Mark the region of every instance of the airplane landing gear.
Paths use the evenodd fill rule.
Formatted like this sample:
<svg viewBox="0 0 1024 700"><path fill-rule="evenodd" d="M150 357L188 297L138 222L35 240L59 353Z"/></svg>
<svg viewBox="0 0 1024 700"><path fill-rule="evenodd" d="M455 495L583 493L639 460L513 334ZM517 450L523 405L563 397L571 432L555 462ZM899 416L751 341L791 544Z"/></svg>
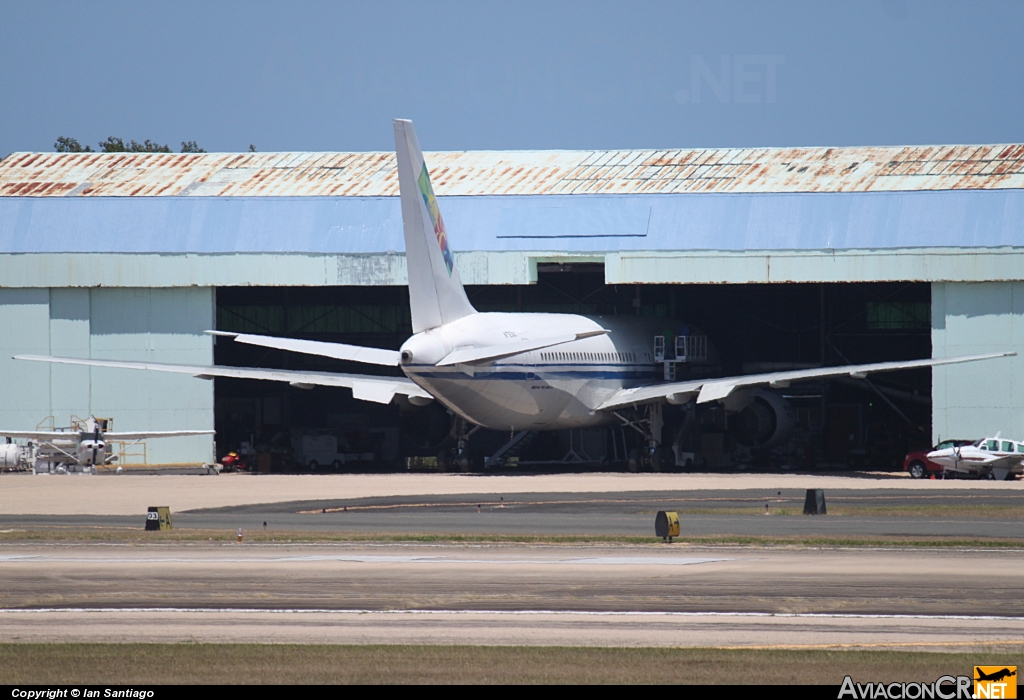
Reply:
<svg viewBox="0 0 1024 700"><path fill-rule="evenodd" d="M441 451L438 455L438 468L443 471L453 471L465 473L481 471L483 467L483 458L472 451L469 444L470 438L481 426L473 426L461 417L454 416L452 427L452 435L455 439L455 446Z"/></svg>
<svg viewBox="0 0 1024 700"><path fill-rule="evenodd" d="M647 405L638 411L632 411L628 416L618 412L614 414L625 426L636 430L643 438L644 447L632 448L628 454L627 468L633 473L651 471L662 472L669 471L675 466L670 453L661 446L663 423L661 403Z"/></svg>

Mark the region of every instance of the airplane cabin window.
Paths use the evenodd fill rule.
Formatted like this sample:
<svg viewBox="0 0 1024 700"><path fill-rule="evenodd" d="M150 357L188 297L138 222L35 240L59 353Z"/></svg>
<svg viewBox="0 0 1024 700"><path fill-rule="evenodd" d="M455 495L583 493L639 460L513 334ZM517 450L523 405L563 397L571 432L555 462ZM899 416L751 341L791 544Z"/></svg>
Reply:
<svg viewBox="0 0 1024 700"><path fill-rule="evenodd" d="M1002 441L1002 452L1014 452L1014 443L1009 441Z"/></svg>

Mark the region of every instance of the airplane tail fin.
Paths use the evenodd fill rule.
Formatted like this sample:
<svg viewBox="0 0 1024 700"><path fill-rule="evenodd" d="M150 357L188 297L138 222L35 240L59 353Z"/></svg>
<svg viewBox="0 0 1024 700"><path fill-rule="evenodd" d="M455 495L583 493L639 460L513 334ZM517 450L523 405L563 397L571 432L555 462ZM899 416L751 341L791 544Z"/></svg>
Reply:
<svg viewBox="0 0 1024 700"><path fill-rule="evenodd" d="M445 226L439 210L416 134L411 121L395 119L394 126L409 283L410 301L413 333L417 333L476 313L466 295L448 243Z"/></svg>

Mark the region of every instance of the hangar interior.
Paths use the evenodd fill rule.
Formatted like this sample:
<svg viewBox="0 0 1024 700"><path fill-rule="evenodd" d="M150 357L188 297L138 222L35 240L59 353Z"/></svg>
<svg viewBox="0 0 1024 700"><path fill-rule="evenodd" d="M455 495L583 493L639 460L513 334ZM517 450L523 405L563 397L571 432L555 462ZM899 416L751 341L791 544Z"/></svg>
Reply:
<svg viewBox="0 0 1024 700"><path fill-rule="evenodd" d="M1017 351L1015 358L790 386L781 390L797 419L790 440L770 448L736 448L731 438L760 427L763 414L726 416L712 404L693 415L673 407L664 418L677 439L710 467L892 467L905 450L950 438L979 438L997 432L1024 438L1024 391L1017 390L1024 359L1024 145L426 153L426 158L463 281L476 308L664 317L667 332L684 324L709 338L716 361L691 371L722 373ZM217 429L217 437L173 438L147 444L149 464L205 463L242 446L266 448L259 468L289 468L288 449L304 454L346 454L344 469L427 467L450 427L442 409L354 402L348 391L97 367L91 369L14 361L17 354L189 364L302 368L368 373L372 368L246 346L204 334L214 328L397 348L409 332L406 261L393 153L13 154L0 161L0 368L4 383L0 428L30 430L47 419L64 426L74 416L111 417L117 430ZM626 429L541 435L519 448L522 461L551 462L575 456L617 464L636 438ZM482 450L497 449L509 436L479 434Z"/></svg>
<svg viewBox="0 0 1024 700"><path fill-rule="evenodd" d="M479 311L522 311L608 315L638 315L665 318L668 332L681 323L705 333L722 358L715 372L730 375L835 364L853 364L912 359L929 355L931 342L930 284L918 283L690 285L606 285L603 265L590 263L540 265L536 285L469 286L468 296ZM404 464L406 457L429 455L444 441L446 423L425 412L353 401L347 390L322 387L301 390L288 385L219 378L215 380L217 451L235 450L244 442L277 455L277 468L297 468L298 434L334 434L355 452L375 451L386 468ZM815 382L791 388L784 396L797 411L798 429L784 449L753 456L761 466L889 468L897 465L908 448L926 446L931 440L931 370L914 370L873 378L870 384L859 380ZM216 292L218 329L396 349L411 333L406 288L324 287L226 287ZM518 453L519 461L549 468L561 461L621 467L624 451L615 444L624 434L620 427L538 437ZM343 372L367 372L367 367L321 357L291 353L218 339L215 351L216 364ZM700 417L708 445L696 444L692 451L706 453L708 467L741 466L730 461L731 433L714 424L722 418L707 410ZM476 436L480 449L495 451L509 435ZM742 454L742 466L750 467L752 455Z"/></svg>

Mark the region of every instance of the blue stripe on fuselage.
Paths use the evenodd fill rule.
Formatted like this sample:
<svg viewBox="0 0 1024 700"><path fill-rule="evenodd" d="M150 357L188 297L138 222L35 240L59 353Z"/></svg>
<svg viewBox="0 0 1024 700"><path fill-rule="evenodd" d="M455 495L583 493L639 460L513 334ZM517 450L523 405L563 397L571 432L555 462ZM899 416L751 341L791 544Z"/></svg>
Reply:
<svg viewBox="0 0 1024 700"><path fill-rule="evenodd" d="M528 379L660 379L660 367L656 365L627 366L561 363L549 365L495 365L480 368L472 374L468 373L453 366L449 368L441 368L431 365L420 365L404 366L408 373L423 378L495 380L505 380L524 381Z"/></svg>

